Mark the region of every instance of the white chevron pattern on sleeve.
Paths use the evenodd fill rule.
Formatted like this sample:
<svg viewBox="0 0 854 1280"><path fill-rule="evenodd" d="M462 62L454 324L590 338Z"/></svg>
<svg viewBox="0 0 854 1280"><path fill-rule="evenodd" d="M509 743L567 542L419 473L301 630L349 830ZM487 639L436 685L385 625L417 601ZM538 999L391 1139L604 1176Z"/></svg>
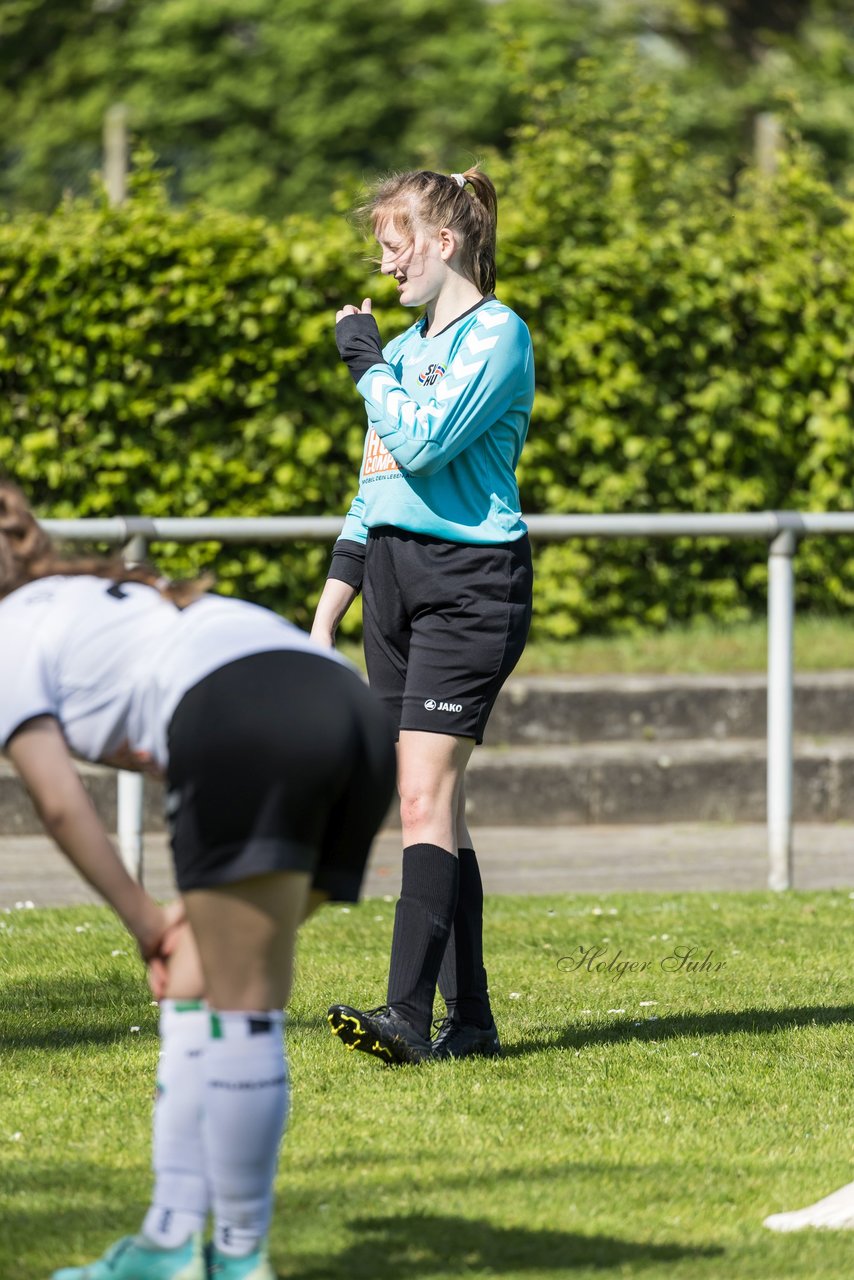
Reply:
<svg viewBox="0 0 854 1280"><path fill-rule="evenodd" d="M469 335L465 344L466 348L474 354L480 354L495 347L498 341L498 335L479 339L473 331Z"/></svg>
<svg viewBox="0 0 854 1280"><path fill-rule="evenodd" d="M443 403L461 394L466 385L466 381L450 381L446 379L440 383L436 392L435 398L438 403Z"/></svg>
<svg viewBox="0 0 854 1280"><path fill-rule="evenodd" d="M478 313L478 324L490 329L503 325L508 322L510 312L506 310L491 312L485 308Z"/></svg>
<svg viewBox="0 0 854 1280"><path fill-rule="evenodd" d="M386 390L390 388L396 388L396 384L387 373L378 373L371 379L370 390L370 397L379 404L383 401Z"/></svg>
<svg viewBox="0 0 854 1280"><path fill-rule="evenodd" d="M480 369L484 366L485 361L481 360L466 363L461 351L456 357L451 366L450 373L455 379L470 378Z"/></svg>
<svg viewBox="0 0 854 1280"><path fill-rule="evenodd" d="M499 344L500 334L487 332L506 325L511 313L504 309L494 312L485 309L479 312L477 325L469 332L444 376L436 385L429 403L417 405L394 377L385 370L378 370L370 379L370 398L381 408L384 415L397 420L413 439L430 437L433 421L444 416L451 402L461 396L487 362L487 354ZM415 359L410 359L408 363L417 364L425 358L420 352Z"/></svg>

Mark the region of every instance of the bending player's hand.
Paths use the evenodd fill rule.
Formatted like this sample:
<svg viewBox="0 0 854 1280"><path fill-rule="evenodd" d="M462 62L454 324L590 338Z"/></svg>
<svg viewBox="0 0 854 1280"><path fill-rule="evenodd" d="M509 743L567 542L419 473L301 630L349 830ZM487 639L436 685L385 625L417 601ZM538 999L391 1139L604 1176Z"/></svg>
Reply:
<svg viewBox="0 0 854 1280"><path fill-rule="evenodd" d="M205 995L205 985L198 950L188 921L181 915L165 934L160 951L149 964L148 979L153 996L159 1001L165 998L186 999L202 999Z"/></svg>
<svg viewBox="0 0 854 1280"><path fill-rule="evenodd" d="M179 900L161 909L161 930L155 943L144 950L140 942L140 949L147 967L148 982L153 995L158 1000L162 999L167 989L170 958L174 952L178 940L186 922L186 915L183 902Z"/></svg>

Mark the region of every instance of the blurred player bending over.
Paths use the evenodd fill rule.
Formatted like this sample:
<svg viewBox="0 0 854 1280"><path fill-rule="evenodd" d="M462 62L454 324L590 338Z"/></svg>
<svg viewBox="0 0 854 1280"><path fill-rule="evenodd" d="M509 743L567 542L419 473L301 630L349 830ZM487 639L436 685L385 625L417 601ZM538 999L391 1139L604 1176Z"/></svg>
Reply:
<svg viewBox="0 0 854 1280"><path fill-rule="evenodd" d="M0 741L23 779L52 838L119 915L138 943L160 1008L161 1049L153 1137L154 1192L140 1233L117 1242L99 1261L54 1272L54 1280L205 1280L208 1266L218 1280L274 1280L266 1245L278 1151L289 1108L282 1010L289 997L297 926L319 900L356 901L371 842L391 800L395 768L393 737L384 712L353 668L266 609L204 593L192 584L169 587L148 567L125 568L118 559L62 559L34 519L19 488L0 481ZM157 772L165 777L172 847L181 903L164 910L129 876L104 830L72 761L72 753L87 760ZM210 1210L215 1234L206 1258L201 1238Z"/></svg>

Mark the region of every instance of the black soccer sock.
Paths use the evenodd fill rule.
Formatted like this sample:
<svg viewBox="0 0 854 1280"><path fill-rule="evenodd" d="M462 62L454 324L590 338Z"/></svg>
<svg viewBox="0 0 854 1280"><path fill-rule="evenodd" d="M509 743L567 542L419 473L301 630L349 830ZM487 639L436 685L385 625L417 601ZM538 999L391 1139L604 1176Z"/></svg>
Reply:
<svg viewBox="0 0 854 1280"><path fill-rule="evenodd" d="M437 981L457 905L459 875L457 857L441 847L427 843L411 845L404 849L401 895L396 907L390 965L387 1002L424 1037L429 1037Z"/></svg>
<svg viewBox="0 0 854 1280"><path fill-rule="evenodd" d="M493 1023L487 988L487 978L483 958L483 888L475 850L462 847L459 851L459 892L457 909L439 975L438 984L449 1016L459 1023L487 1028Z"/></svg>

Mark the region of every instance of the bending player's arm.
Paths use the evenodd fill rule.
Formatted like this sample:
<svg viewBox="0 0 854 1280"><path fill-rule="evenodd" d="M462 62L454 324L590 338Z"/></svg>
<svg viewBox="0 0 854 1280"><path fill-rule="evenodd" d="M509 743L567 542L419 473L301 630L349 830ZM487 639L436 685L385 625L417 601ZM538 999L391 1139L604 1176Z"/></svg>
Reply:
<svg viewBox="0 0 854 1280"><path fill-rule="evenodd" d="M47 832L83 876L116 912L137 942L143 958L149 961L157 956L168 928L174 924L174 909L169 913L156 903L125 868L107 835L70 755L58 722L51 716L41 716L27 722L15 732L5 749L28 790Z"/></svg>

